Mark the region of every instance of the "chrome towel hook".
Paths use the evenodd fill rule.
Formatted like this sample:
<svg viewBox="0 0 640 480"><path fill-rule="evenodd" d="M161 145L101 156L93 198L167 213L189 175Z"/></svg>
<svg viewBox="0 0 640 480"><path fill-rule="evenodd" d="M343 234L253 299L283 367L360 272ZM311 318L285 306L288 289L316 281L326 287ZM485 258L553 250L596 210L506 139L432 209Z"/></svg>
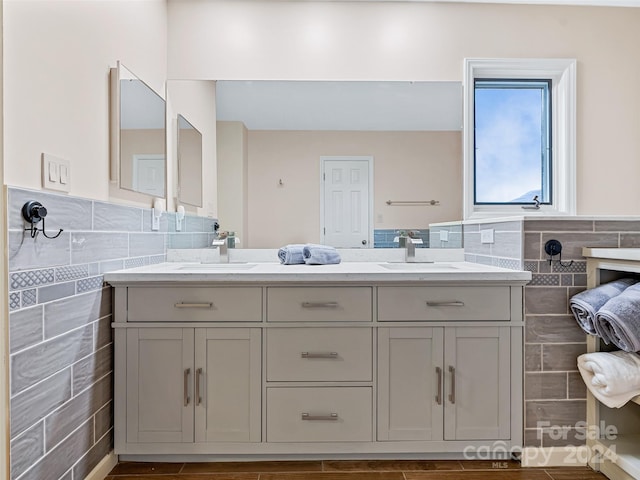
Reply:
<svg viewBox="0 0 640 480"><path fill-rule="evenodd" d="M42 232L45 237L49 239L56 239L63 231L63 229L59 229L58 233L53 236L47 235L45 231L45 218L47 214L47 210L39 201L30 200L23 205L22 210L22 215L25 221L29 223L31 227L23 229L26 231L30 231L31 238L35 238L39 232ZM42 220L42 229L36 228L36 224L40 222Z"/></svg>

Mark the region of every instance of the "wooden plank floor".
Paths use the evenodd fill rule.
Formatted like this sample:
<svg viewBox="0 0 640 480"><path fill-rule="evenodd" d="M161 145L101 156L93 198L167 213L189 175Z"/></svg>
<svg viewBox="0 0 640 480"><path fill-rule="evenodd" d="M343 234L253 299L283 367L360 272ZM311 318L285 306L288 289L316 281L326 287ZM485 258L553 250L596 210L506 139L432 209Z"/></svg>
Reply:
<svg viewBox="0 0 640 480"><path fill-rule="evenodd" d="M245 462L189 463L151 463L121 462L110 473L105 480L606 480L605 476L586 468L521 468L519 463L510 461L427 461L378 460L374 461L291 461Z"/></svg>

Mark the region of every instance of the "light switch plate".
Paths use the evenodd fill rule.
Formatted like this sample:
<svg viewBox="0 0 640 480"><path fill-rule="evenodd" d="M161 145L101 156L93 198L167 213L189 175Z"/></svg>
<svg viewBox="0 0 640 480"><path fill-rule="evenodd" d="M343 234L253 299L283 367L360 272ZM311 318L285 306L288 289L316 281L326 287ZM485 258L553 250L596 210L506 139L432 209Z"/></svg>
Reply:
<svg viewBox="0 0 640 480"><path fill-rule="evenodd" d="M42 176L42 187L46 189L64 192L70 192L70 187L71 174L70 169L70 162L66 160L47 153L42 153L42 164L41 168Z"/></svg>
<svg viewBox="0 0 640 480"><path fill-rule="evenodd" d="M448 230L440 230L439 233L440 237L440 241L444 242L448 242Z"/></svg>

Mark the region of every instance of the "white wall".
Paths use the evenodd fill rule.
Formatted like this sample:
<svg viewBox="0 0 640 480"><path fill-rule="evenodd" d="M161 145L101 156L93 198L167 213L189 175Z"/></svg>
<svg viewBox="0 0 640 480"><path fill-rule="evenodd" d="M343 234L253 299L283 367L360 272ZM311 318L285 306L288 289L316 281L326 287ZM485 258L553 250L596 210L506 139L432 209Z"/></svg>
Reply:
<svg viewBox="0 0 640 480"><path fill-rule="evenodd" d="M168 117L167 121L168 129L167 149L170 159L177 159L177 115L181 114L197 129L202 133L202 162L203 200L201 208L192 207L185 205L186 210L194 212L202 216L217 217L217 211L216 133L215 96L215 81L185 81L173 80L167 82L167 103ZM172 170L168 172L169 189L175 197L177 193L177 164L173 161ZM180 202L172 197L169 201L169 208L173 210Z"/></svg>
<svg viewBox="0 0 640 480"><path fill-rule="evenodd" d="M462 80L463 58L468 57L569 57L578 59L578 173L578 214L640 214L640 190L636 186L640 173L640 90L638 86L640 67L635 50L640 43L640 8L622 8L414 2L288 2L169 0L168 58L169 78L225 79Z"/></svg>
<svg viewBox="0 0 640 480"><path fill-rule="evenodd" d="M104 200L109 199L109 70L119 60L164 97L167 66L166 56L167 40L167 8L165 0L130 1L126 0L4 0L4 48L5 182L10 185L36 189L41 187L40 164L42 151L68 159L71 163L71 195Z"/></svg>
<svg viewBox="0 0 640 480"><path fill-rule="evenodd" d="M462 218L462 204L461 163L462 147L461 132L402 132L312 131L263 131L249 130L248 135L248 220L250 227L247 247L252 248L276 248L289 243L320 242L320 156L372 156L374 160L374 228L382 229L397 228L427 228L432 223ZM385 201L428 200L439 200L440 206L388 206Z"/></svg>

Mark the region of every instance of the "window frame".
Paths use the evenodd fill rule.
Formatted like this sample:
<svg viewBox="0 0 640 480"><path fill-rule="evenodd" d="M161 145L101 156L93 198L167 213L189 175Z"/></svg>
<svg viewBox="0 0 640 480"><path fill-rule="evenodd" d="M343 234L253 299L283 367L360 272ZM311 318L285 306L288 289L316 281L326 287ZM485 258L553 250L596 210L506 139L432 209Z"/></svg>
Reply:
<svg viewBox="0 0 640 480"><path fill-rule="evenodd" d="M518 215L576 215L576 59L464 59L464 84L465 88L463 113L464 129L463 141L464 171L464 219ZM553 148L553 160L551 168L551 190L554 195L549 204L541 204L539 209L530 209L521 204L475 204L475 120L474 115L475 79L511 80L551 80L551 144Z"/></svg>

